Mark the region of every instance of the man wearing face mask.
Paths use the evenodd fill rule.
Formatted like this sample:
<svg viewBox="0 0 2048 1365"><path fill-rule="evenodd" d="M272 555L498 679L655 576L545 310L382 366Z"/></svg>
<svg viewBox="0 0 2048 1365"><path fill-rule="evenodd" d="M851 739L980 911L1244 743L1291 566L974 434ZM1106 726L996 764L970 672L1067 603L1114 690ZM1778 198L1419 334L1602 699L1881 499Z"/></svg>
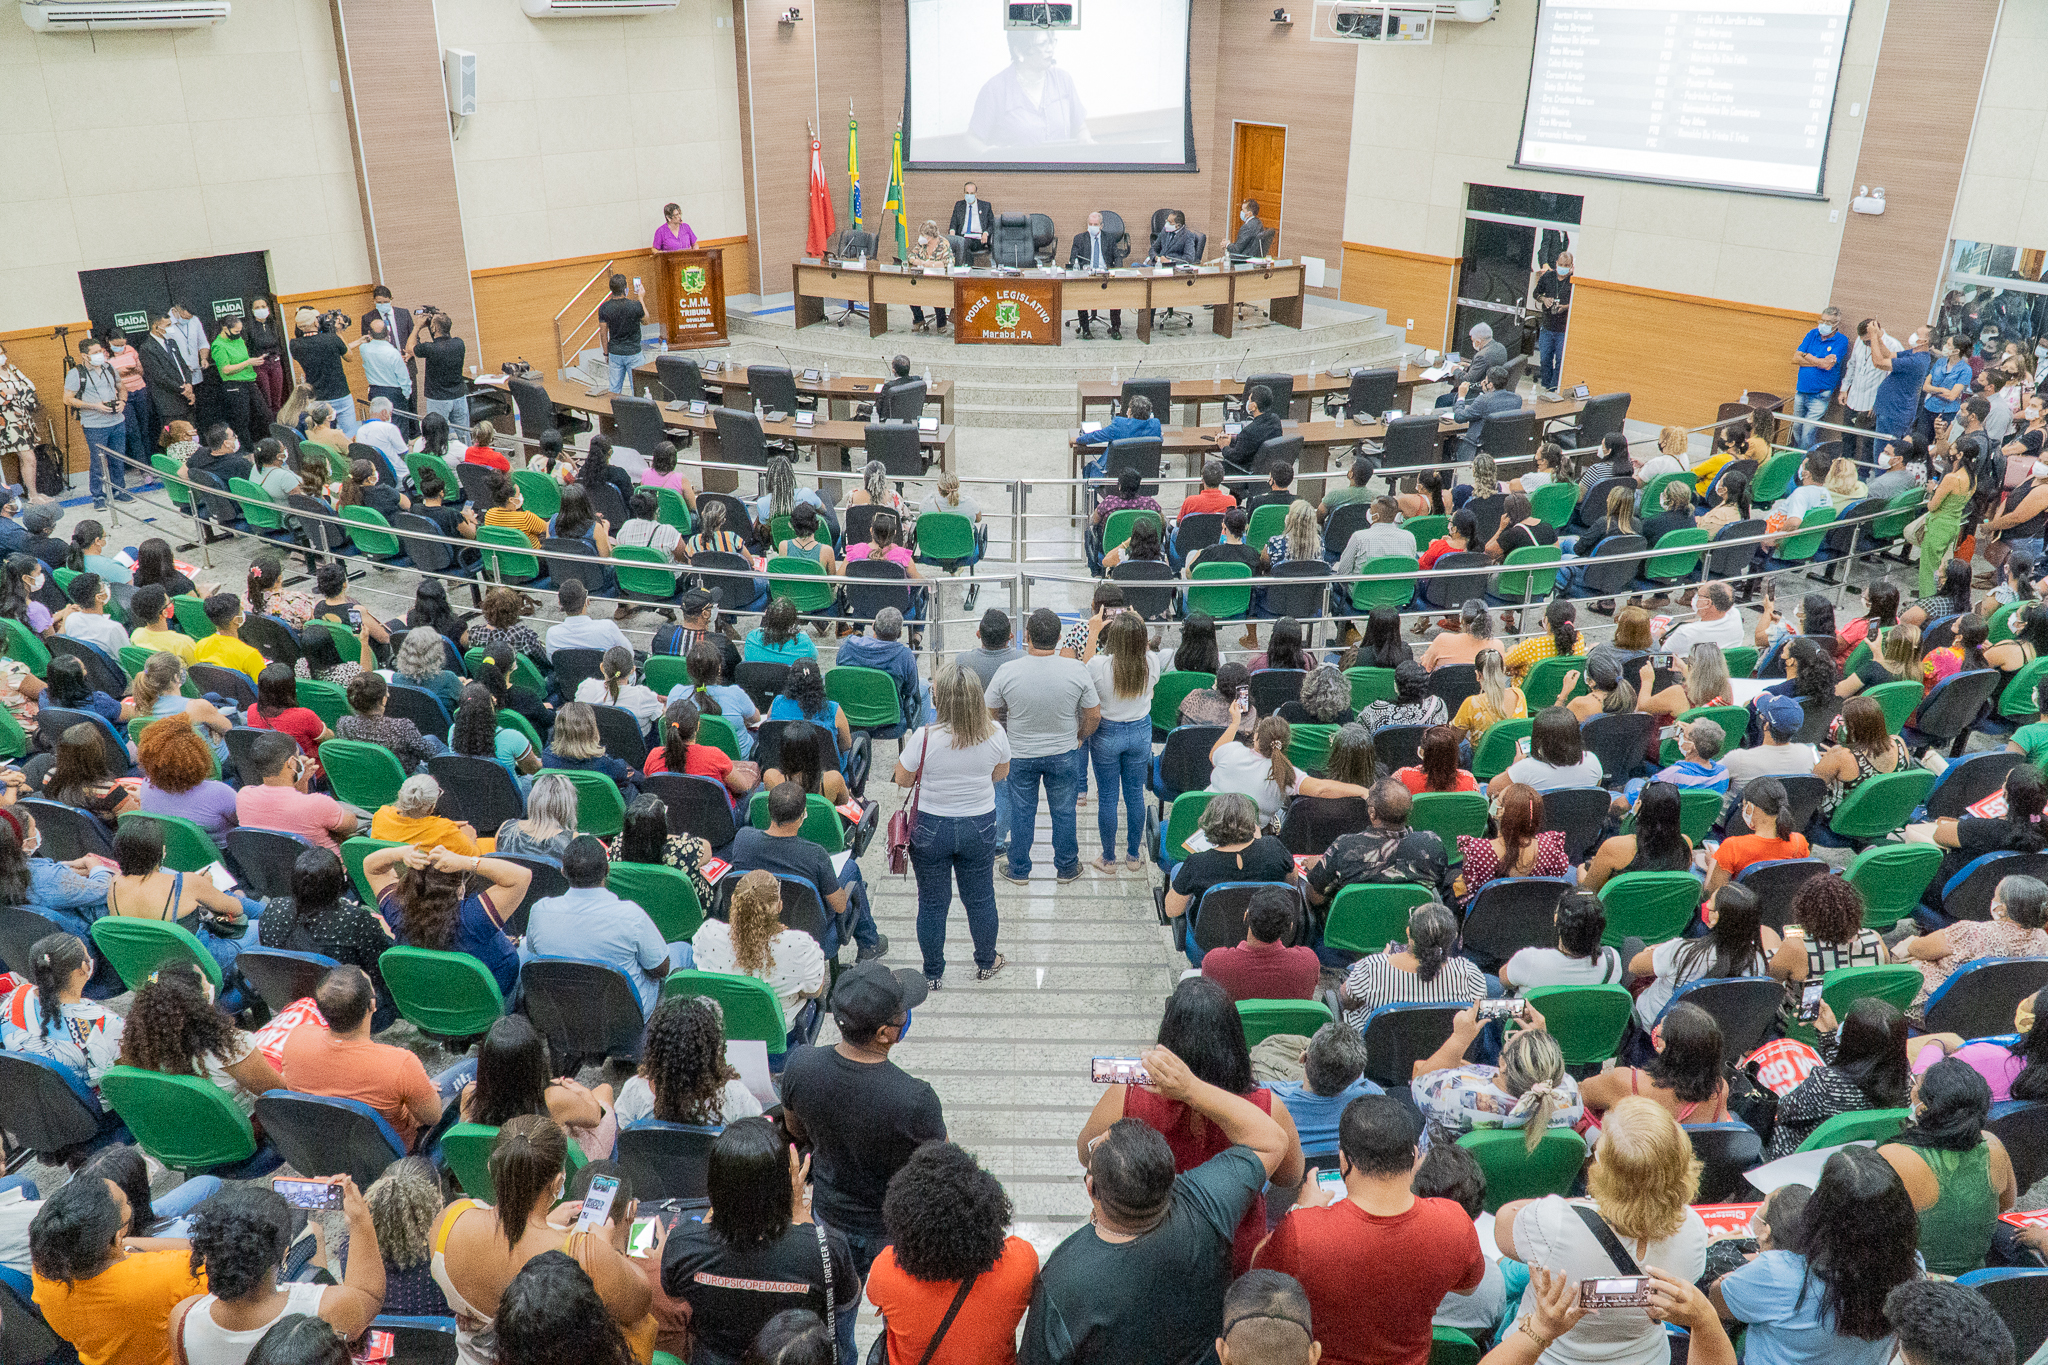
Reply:
<svg viewBox="0 0 2048 1365"><path fill-rule="evenodd" d="M1240 207L1241 228L1229 248L1229 254L1234 260L1262 255L1265 228L1258 215L1259 207L1256 201L1248 199Z"/></svg>
<svg viewBox="0 0 2048 1365"><path fill-rule="evenodd" d="M211 348L212 363L220 382L229 424L243 443L253 443L251 423L255 404L256 366L250 355L244 332L245 322L237 315L224 320Z"/></svg>
<svg viewBox="0 0 2048 1365"><path fill-rule="evenodd" d="M1195 263L1199 261L1198 244L1194 233L1187 229L1183 215L1178 210L1168 211L1164 225L1156 241L1152 261L1156 264Z"/></svg>
<svg viewBox="0 0 2048 1365"><path fill-rule="evenodd" d="M1538 337L1539 387L1547 391L1556 392L1561 378L1561 363L1572 290L1573 256L1568 250L1559 254L1554 264L1540 274L1533 293L1541 317Z"/></svg>
<svg viewBox="0 0 2048 1365"><path fill-rule="evenodd" d="M412 411L413 382L404 359L382 314L373 311L365 320L367 335L358 343L366 380L368 401L386 400L393 410ZM410 439L410 420L401 416L398 421L401 428Z"/></svg>
<svg viewBox="0 0 2048 1365"><path fill-rule="evenodd" d="M195 452L187 459L187 471L208 474L218 479L224 488L234 478L247 479L251 477L253 466L249 458L242 454L239 440L233 430L225 423L216 423L206 431L201 450Z"/></svg>
<svg viewBox="0 0 2048 1365"><path fill-rule="evenodd" d="M1128 245L1111 239L1103 230L1103 215L1098 211L1089 213L1086 229L1074 237L1070 254L1070 269L1094 271L1110 269L1122 264L1122 252L1128 250ZM1092 340L1092 326L1098 316L1094 310L1083 309L1077 314L1080 336ZM1110 309L1110 339L1120 340L1121 309Z"/></svg>
<svg viewBox="0 0 2048 1365"><path fill-rule="evenodd" d="M997 210L992 205L979 199L976 184L970 180L963 187L963 196L953 207L948 229L949 234L967 238L971 254L987 253Z"/></svg>
<svg viewBox="0 0 2048 1365"><path fill-rule="evenodd" d="M1811 450L1820 438L1820 430L1811 423L1824 418L1843 377L1849 350L1848 340L1840 331L1840 312L1830 305L1822 311L1817 325L1805 335L1794 354L1797 370L1794 406L1793 443L1803 450Z"/></svg>
<svg viewBox="0 0 2048 1365"><path fill-rule="evenodd" d="M149 334L139 347L141 367L147 386L155 420L164 424L179 420L190 420L193 414L196 383L199 377L197 366L188 364L182 352L170 336L170 319L167 314L153 311L148 316Z"/></svg>
<svg viewBox="0 0 2048 1365"><path fill-rule="evenodd" d="M105 510L110 484L113 495L124 501L130 500L124 489L124 471L120 458L127 453L126 392L110 364L106 348L97 338L87 337L78 344L84 363L71 369L64 381L63 404L76 412L89 444L108 451L103 460L96 455L88 465L91 491L95 507ZM101 467L104 462L107 477L103 483Z"/></svg>
<svg viewBox="0 0 2048 1365"><path fill-rule="evenodd" d="M943 270L948 268L954 263L951 243L948 237L940 233L935 220L926 219L909 254L910 261L921 266ZM925 332L927 327L922 308L912 304L911 310L914 331ZM934 306L936 330L942 334L948 329L947 308ZM950 293L936 296L947 297Z"/></svg>
<svg viewBox="0 0 2048 1365"><path fill-rule="evenodd" d="M1885 373L1874 397L1873 418L1877 432L1893 436L1905 436L1912 430L1920 407L1922 388L1928 379L1933 363L1926 338L1920 330L1910 333L1902 348L1893 349L1881 321L1873 319L1869 337L1872 364Z"/></svg>

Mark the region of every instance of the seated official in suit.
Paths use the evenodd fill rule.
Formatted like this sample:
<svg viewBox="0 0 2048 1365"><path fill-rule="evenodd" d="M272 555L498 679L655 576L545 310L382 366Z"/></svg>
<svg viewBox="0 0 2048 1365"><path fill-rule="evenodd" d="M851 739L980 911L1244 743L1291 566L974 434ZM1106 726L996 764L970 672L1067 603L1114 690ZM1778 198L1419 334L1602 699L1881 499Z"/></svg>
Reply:
<svg viewBox="0 0 2048 1365"><path fill-rule="evenodd" d="M1245 399L1250 416L1233 438L1219 434L1214 439L1223 444L1216 454L1233 473L1241 475L1249 472L1253 460L1262 444L1283 434L1282 419L1273 411L1274 401L1270 389L1264 385L1254 385Z"/></svg>
<svg viewBox="0 0 2048 1365"><path fill-rule="evenodd" d="M1473 325L1468 334L1472 350L1472 358L1459 370L1446 377L1452 389L1436 398L1434 407L1448 407L1466 397L1469 390L1477 388L1488 372L1496 365L1507 365L1509 358L1506 347L1495 339L1490 325L1482 322Z"/></svg>
<svg viewBox="0 0 2048 1365"><path fill-rule="evenodd" d="M1106 270L1121 264L1118 258L1118 246L1104 231L1102 214L1098 211L1089 213L1087 229L1074 236L1070 253L1069 268L1079 270ZM1092 339L1091 328L1098 314L1093 310L1083 309L1078 312L1079 333L1083 338ZM1109 314L1110 340L1120 339L1121 309L1110 309Z"/></svg>
<svg viewBox="0 0 2048 1365"><path fill-rule="evenodd" d="M1159 438L1162 433L1161 421L1153 416L1150 400L1143 395L1134 395L1127 401L1124 414L1114 417L1112 421L1094 431L1082 433L1078 439L1080 444L1105 446L1104 454L1085 465L1087 478L1105 477L1108 444L1119 440L1137 438Z"/></svg>
<svg viewBox="0 0 2048 1365"><path fill-rule="evenodd" d="M1229 256L1234 260L1263 255L1265 229L1258 215L1259 207L1256 201L1247 199L1240 207L1241 228L1228 249Z"/></svg>
<svg viewBox="0 0 2048 1365"><path fill-rule="evenodd" d="M1198 263L1196 235L1186 227L1182 214L1178 211L1169 211L1156 243L1156 249L1151 258L1153 264Z"/></svg>
<svg viewBox="0 0 2048 1365"><path fill-rule="evenodd" d="M989 251L993 227L996 221L996 211L992 205L979 199L975 182L969 181L963 185L963 197L953 206L948 232L967 239L971 255ZM971 264L970 260L960 264Z"/></svg>
<svg viewBox="0 0 2048 1365"><path fill-rule="evenodd" d="M1520 397L1509 387L1509 369L1505 364L1492 366L1487 372L1478 391L1458 400L1453 406L1452 415L1456 421L1469 423L1468 429L1459 439L1457 446L1457 460L1464 461L1472 459L1479 451L1479 445L1487 417L1497 414L1518 411L1522 407Z"/></svg>

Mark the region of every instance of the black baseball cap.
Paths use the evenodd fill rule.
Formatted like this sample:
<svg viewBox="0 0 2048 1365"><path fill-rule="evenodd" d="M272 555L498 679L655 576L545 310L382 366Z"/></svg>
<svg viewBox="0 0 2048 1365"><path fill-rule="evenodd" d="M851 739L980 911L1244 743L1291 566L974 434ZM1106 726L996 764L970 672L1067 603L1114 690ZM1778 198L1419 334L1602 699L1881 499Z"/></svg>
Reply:
<svg viewBox="0 0 2048 1365"><path fill-rule="evenodd" d="M860 963L842 973L831 994L831 1010L843 1033L864 1038L926 999L930 988L920 970L890 968L879 961Z"/></svg>
<svg viewBox="0 0 2048 1365"><path fill-rule="evenodd" d="M695 615L717 605L720 600L720 594L715 591L708 591L702 588L692 588L684 594L681 604L686 615Z"/></svg>

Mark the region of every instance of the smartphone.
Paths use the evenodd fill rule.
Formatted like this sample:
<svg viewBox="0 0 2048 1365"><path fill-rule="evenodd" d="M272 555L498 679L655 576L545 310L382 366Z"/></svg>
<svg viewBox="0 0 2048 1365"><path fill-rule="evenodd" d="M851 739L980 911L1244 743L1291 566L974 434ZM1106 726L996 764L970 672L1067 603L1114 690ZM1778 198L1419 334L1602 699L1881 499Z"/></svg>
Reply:
<svg viewBox="0 0 2048 1365"><path fill-rule="evenodd" d="M1518 998L1490 998L1477 1001L1477 1018L1482 1023L1496 1019L1506 1018L1521 1019L1526 1018L1526 1001Z"/></svg>
<svg viewBox="0 0 2048 1365"><path fill-rule="evenodd" d="M1649 661L1655 669L1667 669L1672 668L1675 656L1671 653L1664 652L1650 654Z"/></svg>
<svg viewBox="0 0 2048 1365"><path fill-rule="evenodd" d="M291 1207L317 1211L339 1210L342 1206L343 1192L341 1185L333 1181L317 1179L273 1178L273 1188Z"/></svg>
<svg viewBox="0 0 2048 1365"><path fill-rule="evenodd" d="M635 1218L629 1228L627 1250L629 1256L638 1257L646 1255L655 1246L656 1232L662 1220L653 1217Z"/></svg>
<svg viewBox="0 0 2048 1365"><path fill-rule="evenodd" d="M1532 749L1532 736L1522 736L1516 742L1516 750L1518 758L1525 759L1530 756Z"/></svg>
<svg viewBox="0 0 2048 1365"><path fill-rule="evenodd" d="M1604 1308L1647 1306L1650 1301L1649 1292L1650 1279L1646 1275L1585 1280L1581 1283L1581 1306L1589 1311Z"/></svg>
<svg viewBox="0 0 2048 1365"><path fill-rule="evenodd" d="M1150 1084L1150 1078L1140 1059L1098 1056L1091 1061L1091 1081L1100 1084Z"/></svg>
<svg viewBox="0 0 2048 1365"><path fill-rule="evenodd" d="M1333 1168L1319 1168L1316 1174L1318 1186L1335 1200L1347 1197L1347 1192L1343 1177L1339 1169Z"/></svg>
<svg viewBox="0 0 2048 1365"><path fill-rule="evenodd" d="M1658 736L1660 742L1676 740L1680 737L1681 727L1677 722L1660 728Z"/></svg>
<svg viewBox="0 0 2048 1365"><path fill-rule="evenodd" d="M1239 707L1249 709L1249 685L1240 685L1236 690L1236 701Z"/></svg>
<svg viewBox="0 0 2048 1365"><path fill-rule="evenodd" d="M1811 1022L1818 1018L1823 999L1823 979L1818 978L1809 980L1803 984L1797 1018L1803 1022Z"/></svg>
<svg viewBox="0 0 2048 1365"><path fill-rule="evenodd" d="M611 1208L619 1188L618 1178L607 1176L600 1176L592 1178L575 1226L575 1231L583 1231L602 1225L608 1221Z"/></svg>

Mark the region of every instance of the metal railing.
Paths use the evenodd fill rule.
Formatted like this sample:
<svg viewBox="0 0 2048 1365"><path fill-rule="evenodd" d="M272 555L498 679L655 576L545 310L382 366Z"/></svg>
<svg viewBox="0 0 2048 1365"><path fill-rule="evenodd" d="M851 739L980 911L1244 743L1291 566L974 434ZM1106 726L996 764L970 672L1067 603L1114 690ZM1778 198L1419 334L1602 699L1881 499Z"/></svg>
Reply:
<svg viewBox="0 0 2048 1365"><path fill-rule="evenodd" d="M614 259L608 261L581 287L570 298L551 320L555 347L555 371L558 375L568 364L567 357L571 350L580 350L582 329L592 322L603 302L601 298L582 319L571 327L568 334L570 340L566 345L561 319L600 281L608 278L616 263ZM602 328L593 328L592 338L600 334Z"/></svg>

